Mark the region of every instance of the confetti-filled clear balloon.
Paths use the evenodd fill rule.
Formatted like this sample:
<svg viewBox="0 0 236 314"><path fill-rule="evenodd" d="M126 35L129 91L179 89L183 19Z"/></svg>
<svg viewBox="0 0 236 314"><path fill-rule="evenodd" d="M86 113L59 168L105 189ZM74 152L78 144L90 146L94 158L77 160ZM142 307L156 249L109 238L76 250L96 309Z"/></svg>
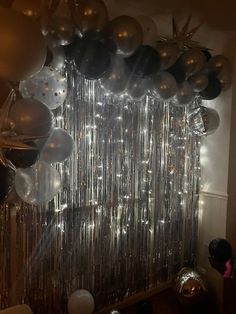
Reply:
<svg viewBox="0 0 236 314"><path fill-rule="evenodd" d="M58 162L62 162L70 156L72 152L73 148L73 140L71 136L63 129L59 128L55 128L50 135L41 152L40 159L41 160L51 163Z"/></svg>
<svg viewBox="0 0 236 314"><path fill-rule="evenodd" d="M34 166L24 169L19 168L16 172L15 179L15 188L17 193L23 201L27 202L26 203L38 205L45 203L53 199L60 190L61 186L61 179L60 175L56 169L49 164L44 162L37 162Z"/></svg>
<svg viewBox="0 0 236 314"><path fill-rule="evenodd" d="M199 107L194 109L190 113L188 119L188 123L190 131L193 135L203 136L204 135L209 135L215 132L219 126L220 122L220 118L219 115L216 110L202 106Z"/></svg>
<svg viewBox="0 0 236 314"><path fill-rule="evenodd" d="M67 82L65 77L64 77L54 69L48 67L44 67L41 71L32 77L24 81L20 82L20 86L19 89L23 97L34 98L43 103L51 109L55 109L63 104L65 100L67 92Z"/></svg>
<svg viewBox="0 0 236 314"><path fill-rule="evenodd" d="M69 314L76 314L80 313L87 314L92 314L94 310L95 305L93 296L92 295L89 291L81 289L76 291L69 297L68 304L68 310Z"/></svg>
<svg viewBox="0 0 236 314"><path fill-rule="evenodd" d="M189 104L192 100L194 96L193 90L190 84L186 81L181 84L180 84L176 95L177 103L176 105L185 105Z"/></svg>
<svg viewBox="0 0 236 314"><path fill-rule="evenodd" d="M159 73L158 74L154 79L154 94L159 95L163 99L168 99L173 97L177 92L177 84L175 78L169 73L164 71Z"/></svg>
<svg viewBox="0 0 236 314"><path fill-rule="evenodd" d="M177 46L177 45L172 44L163 42L161 42L156 45L156 50L158 51L160 59L161 65L161 69L164 70L165 70L171 67L177 60L180 52Z"/></svg>
<svg viewBox="0 0 236 314"><path fill-rule="evenodd" d="M115 94L119 94L124 92L126 90L128 82L128 78L129 72L127 67L123 59L116 56L113 60L112 66L110 71L101 79L101 84L106 90Z"/></svg>

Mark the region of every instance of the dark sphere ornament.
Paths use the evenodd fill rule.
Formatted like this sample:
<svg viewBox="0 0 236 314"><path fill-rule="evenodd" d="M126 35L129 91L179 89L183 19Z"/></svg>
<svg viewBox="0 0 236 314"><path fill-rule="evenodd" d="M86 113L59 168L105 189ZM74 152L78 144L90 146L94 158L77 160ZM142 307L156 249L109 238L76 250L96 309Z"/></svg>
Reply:
<svg viewBox="0 0 236 314"><path fill-rule="evenodd" d="M208 100L212 100L218 97L220 94L222 90L222 86L220 81L214 74L210 74L208 77L208 84L206 88L201 93L200 91L200 95L203 99Z"/></svg>
<svg viewBox="0 0 236 314"><path fill-rule="evenodd" d="M1 177L0 184L0 203L4 202L5 201L12 190L13 188L14 177L14 173L12 169L3 165L4 164L0 164L0 179Z"/></svg>
<svg viewBox="0 0 236 314"><path fill-rule="evenodd" d="M107 47L101 42L97 40L94 40L86 38L79 41L76 47L74 52L73 50L75 64L79 72L87 79L91 80L95 80L101 78L109 69L111 65L111 59L109 51Z"/></svg>
<svg viewBox="0 0 236 314"><path fill-rule="evenodd" d="M173 75L177 83L180 84L184 82L186 78L186 74L182 66L182 62L180 58L179 58L174 65L167 69L166 71Z"/></svg>
<svg viewBox="0 0 236 314"><path fill-rule="evenodd" d="M129 57L125 59L127 65L132 73L133 74L143 78L149 76L150 76L158 72L160 68L160 57L158 53L155 49L150 46L146 45L143 45L138 48L134 54Z"/></svg>
<svg viewBox="0 0 236 314"><path fill-rule="evenodd" d="M38 159L39 155L39 150L34 142L26 142L25 144L29 145L33 148L31 149L24 150L14 149L6 149L5 151L5 155L7 159L11 161L13 165L17 168L27 168L35 164Z"/></svg>
<svg viewBox="0 0 236 314"><path fill-rule="evenodd" d="M206 285L204 281L198 273L193 269L186 267L180 270L177 275L175 279L175 288L179 300L182 304L187 306L196 304L203 300L205 297L207 293L207 289Z"/></svg>

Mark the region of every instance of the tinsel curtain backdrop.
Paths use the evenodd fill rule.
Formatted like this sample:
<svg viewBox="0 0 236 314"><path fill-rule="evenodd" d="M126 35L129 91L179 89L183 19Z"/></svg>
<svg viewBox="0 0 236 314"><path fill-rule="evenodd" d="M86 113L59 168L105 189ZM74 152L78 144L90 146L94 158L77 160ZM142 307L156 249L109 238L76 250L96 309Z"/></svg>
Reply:
<svg viewBox="0 0 236 314"><path fill-rule="evenodd" d="M66 313L66 305L69 295L76 289L87 289L95 296L96 310L119 301L140 291L146 290L171 279L182 266L194 262L197 230L198 199L200 174L199 161L199 138L191 133L187 122L190 111L201 103L198 97L188 106L176 106L174 100L166 101L147 95L142 101L132 101L124 95L118 96L109 94L101 88L98 81L88 81L81 77L73 63L67 63L65 72L68 83L68 97L63 106L56 109L56 125L65 129L72 135L75 143L72 158L57 166L62 178L63 187L58 197L45 206L17 205L8 203L0 206L0 308L4 308L15 302L24 302L30 305L35 313Z"/></svg>

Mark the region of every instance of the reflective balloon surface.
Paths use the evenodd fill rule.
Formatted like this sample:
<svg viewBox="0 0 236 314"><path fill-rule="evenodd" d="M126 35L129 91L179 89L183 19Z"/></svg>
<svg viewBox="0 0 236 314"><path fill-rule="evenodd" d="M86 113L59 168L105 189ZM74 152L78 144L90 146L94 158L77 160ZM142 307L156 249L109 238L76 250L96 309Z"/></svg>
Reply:
<svg viewBox="0 0 236 314"><path fill-rule="evenodd" d="M193 99L194 95L193 90L190 84L186 81L179 85L178 90L176 96L176 100L177 98L178 105L186 105L190 103Z"/></svg>
<svg viewBox="0 0 236 314"><path fill-rule="evenodd" d="M13 187L14 181L14 172L10 168L3 166L5 165L0 164L0 179L1 177L0 184L0 203L1 203L6 200L7 197L11 191Z"/></svg>
<svg viewBox="0 0 236 314"><path fill-rule="evenodd" d="M103 43L96 40L91 40L86 38L76 42L72 50L71 54L74 58L75 63L79 72L87 79L93 80L101 78L109 69L111 64L111 59L109 50Z"/></svg>
<svg viewBox="0 0 236 314"><path fill-rule="evenodd" d="M204 73L200 72L190 77L189 82L194 92L200 92L204 90L207 87L208 83L208 76Z"/></svg>
<svg viewBox="0 0 236 314"><path fill-rule="evenodd" d="M139 100L143 98L146 94L148 90L149 86L148 87L149 80L134 76L133 76L131 77L130 77L128 86L127 91L128 95L129 95L135 100Z"/></svg>
<svg viewBox="0 0 236 314"><path fill-rule="evenodd" d="M194 304L198 302L204 297L207 290L206 284L199 274L193 269L185 267L185 268L181 269L177 275L175 281L175 288L181 302L187 305L190 304Z"/></svg>
<svg viewBox="0 0 236 314"><path fill-rule="evenodd" d="M47 64L44 65L47 66L48 66L53 69L59 72L61 72L63 69L65 65L65 55L63 47L57 46L55 47L48 45L51 56L50 59Z"/></svg>
<svg viewBox="0 0 236 314"><path fill-rule="evenodd" d="M21 134L33 136L43 136L47 135L51 129L53 122L53 116L49 108L42 103L36 100L27 98L25 99L21 99L14 103L12 106L9 114L9 118L11 122L13 130L18 134Z"/></svg>
<svg viewBox="0 0 236 314"><path fill-rule="evenodd" d="M73 140L71 136L63 129L59 128L54 128L56 129L53 129L41 152L40 156L40 160L45 161L51 163L58 162L62 162L70 156L72 152L73 148Z"/></svg>
<svg viewBox="0 0 236 314"><path fill-rule="evenodd" d="M108 24L108 30L109 36L116 46L116 52L120 55L126 57L134 53L142 43L143 37L143 32L141 27L137 20L131 17L127 16L119 16L114 19Z"/></svg>
<svg viewBox="0 0 236 314"><path fill-rule="evenodd" d="M101 84L106 90L116 94L118 94L122 93L126 90L128 82L129 76L129 72L127 67L123 59L116 56L113 60L113 64L110 71L101 79Z"/></svg>
<svg viewBox="0 0 236 314"><path fill-rule="evenodd" d="M47 202L53 199L60 190L61 186L61 180L60 175L57 170L47 163L43 162L37 162L34 166L24 169L19 168L16 172L15 179L15 188L17 193L23 201L30 204L39 205Z"/></svg>
<svg viewBox="0 0 236 314"><path fill-rule="evenodd" d="M59 72L49 67L44 67L40 72L28 79L24 81L20 82L19 89L23 97L28 98L33 98L45 104L49 109L54 109L60 106L64 103L67 93L67 83L66 78L62 76Z"/></svg>
<svg viewBox="0 0 236 314"><path fill-rule="evenodd" d="M125 61L129 68L131 73L136 75L140 77L145 77L150 76L157 73L160 68L160 59L159 55L156 51L155 49L150 46L146 45L141 45L136 51L133 55L125 59Z"/></svg>
<svg viewBox="0 0 236 314"><path fill-rule="evenodd" d="M40 16L42 10L43 2L42 0L33 1L31 0L14 0L12 7L12 9L22 13L27 16L37 18Z"/></svg>
<svg viewBox="0 0 236 314"><path fill-rule="evenodd" d="M94 31L98 32L102 30L105 25L108 21L108 12L106 6L103 1L99 0L85 0L87 1L81 0L83 1L79 1L78 6L76 6L74 11L73 12L73 17L76 25L81 35L83 35L89 31Z"/></svg>
<svg viewBox="0 0 236 314"><path fill-rule="evenodd" d="M58 44L64 46L69 44L74 41L75 35L75 29L74 25L72 21L69 17L60 17L54 16L51 20L48 26L48 33L54 37Z"/></svg>
<svg viewBox="0 0 236 314"><path fill-rule="evenodd" d="M80 313L87 314L92 314L94 310L95 306L94 299L92 295L89 291L81 289L76 291L69 297L68 304L68 310L69 314L76 314Z"/></svg>
<svg viewBox="0 0 236 314"><path fill-rule="evenodd" d="M207 135L211 134L215 132L219 126L220 122L220 118L219 115L216 110L215 110L211 108L207 108L203 106L201 106L201 107L193 109L190 113L188 119L188 123L190 130L192 134L200 136Z"/></svg>
<svg viewBox="0 0 236 314"><path fill-rule="evenodd" d="M221 84L222 89L223 91L227 90L231 87L232 83L232 75L231 71L229 72L230 71L225 71L221 73L217 76L217 77Z"/></svg>
<svg viewBox="0 0 236 314"><path fill-rule="evenodd" d="M162 99L168 99L173 97L177 92L177 84L175 78L169 73L164 71L159 73L158 73L156 77L154 79L154 93L159 94Z"/></svg>
<svg viewBox="0 0 236 314"><path fill-rule="evenodd" d="M206 63L206 58L203 52L199 49L191 49L183 54L181 57L182 65L187 75L192 75L198 72L203 68Z"/></svg>
<svg viewBox="0 0 236 314"><path fill-rule="evenodd" d="M175 63L174 65L167 69L168 72L173 75L177 83L180 84L184 82L186 78L186 74L184 70L182 65L181 58L179 58Z"/></svg>
<svg viewBox="0 0 236 314"><path fill-rule="evenodd" d="M225 56L221 55L217 55L213 57L212 57L208 63L208 68L209 72L213 72L215 74L219 74L224 72L225 71L229 71L231 69L231 65L229 61Z"/></svg>
<svg viewBox="0 0 236 314"><path fill-rule="evenodd" d="M177 45L172 44L163 42L159 42L156 46L156 50L158 51L160 59L161 69L164 70L168 69L169 68L173 65L174 65L178 58L180 52L177 46Z"/></svg>
<svg viewBox="0 0 236 314"><path fill-rule="evenodd" d="M0 36L1 40L0 51L0 77L2 77L14 81L19 81L25 79L40 70L44 65L46 58L46 44L38 23L33 19L13 10L0 8Z"/></svg>
<svg viewBox="0 0 236 314"><path fill-rule="evenodd" d="M147 16L139 16L134 18L136 18L142 28L143 32L143 44L149 45L153 45L157 39L158 33L156 24L152 18Z"/></svg>

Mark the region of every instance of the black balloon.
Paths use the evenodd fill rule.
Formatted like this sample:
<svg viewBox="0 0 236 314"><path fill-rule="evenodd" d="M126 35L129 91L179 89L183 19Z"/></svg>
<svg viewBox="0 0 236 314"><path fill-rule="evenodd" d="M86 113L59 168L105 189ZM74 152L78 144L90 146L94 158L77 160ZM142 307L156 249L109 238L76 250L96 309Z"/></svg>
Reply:
<svg viewBox="0 0 236 314"><path fill-rule="evenodd" d="M33 148L28 150L10 149L6 149L5 151L5 155L7 159L11 161L13 165L17 168L27 168L33 165L37 160L39 156L39 150L36 146L34 142L25 142Z"/></svg>
<svg viewBox="0 0 236 314"><path fill-rule="evenodd" d="M96 40L104 44L111 53L115 53L116 51L116 46L114 42L110 39L106 30L104 31L97 32L95 31L90 31L86 32L82 39L85 39Z"/></svg>
<svg viewBox="0 0 236 314"><path fill-rule="evenodd" d="M173 75L177 83L180 84L184 82L186 78L186 75L184 70L182 66L181 59L179 58L174 65L167 69L166 71Z"/></svg>
<svg viewBox="0 0 236 314"><path fill-rule="evenodd" d="M77 68L80 73L87 79L91 80L95 80L101 78L109 69L111 65L111 60L110 53L107 47L100 41L86 38L81 40L77 44L74 52L74 60Z"/></svg>
<svg viewBox="0 0 236 314"><path fill-rule="evenodd" d="M143 45L138 48L134 54L127 58L125 60L131 72L136 75L143 78L154 74L157 73L160 68L160 58L158 53L155 49L150 46L146 45Z"/></svg>
<svg viewBox="0 0 236 314"><path fill-rule="evenodd" d="M5 165L0 164L0 203L6 200L7 197L11 191L13 187L14 177L14 172L8 167L3 166Z"/></svg>
<svg viewBox="0 0 236 314"><path fill-rule="evenodd" d="M208 85L205 90L203 90L200 94L201 97L206 100L212 100L218 97L220 94L222 90L222 86L219 80L215 75L212 74L208 76Z"/></svg>

